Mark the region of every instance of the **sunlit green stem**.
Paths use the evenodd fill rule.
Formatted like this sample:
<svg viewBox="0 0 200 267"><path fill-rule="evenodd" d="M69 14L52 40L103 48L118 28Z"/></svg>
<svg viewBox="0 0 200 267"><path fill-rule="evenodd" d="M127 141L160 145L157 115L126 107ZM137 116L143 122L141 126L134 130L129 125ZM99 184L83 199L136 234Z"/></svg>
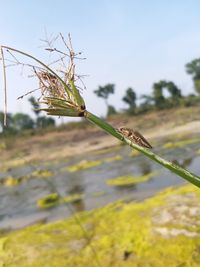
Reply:
<svg viewBox="0 0 200 267"><path fill-rule="evenodd" d="M181 167L173 163L162 158L154 153L150 150L137 145L133 143L128 139L126 138L116 131L116 129L114 128L109 124L88 111L85 111L85 115L86 119L103 129L103 130L129 145L133 148L139 151L144 154L152 160L158 163L164 167L175 173L186 180L190 182L198 187L200 187L200 177L195 175Z"/></svg>

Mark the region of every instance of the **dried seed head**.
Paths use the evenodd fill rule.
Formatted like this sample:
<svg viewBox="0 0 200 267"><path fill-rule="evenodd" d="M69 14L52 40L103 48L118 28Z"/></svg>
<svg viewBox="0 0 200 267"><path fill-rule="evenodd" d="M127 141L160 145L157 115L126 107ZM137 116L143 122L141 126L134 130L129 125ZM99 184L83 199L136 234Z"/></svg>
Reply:
<svg viewBox="0 0 200 267"><path fill-rule="evenodd" d="M56 76L46 71L40 71L42 72L37 72L36 74L39 80L39 85L41 89L42 96L45 97L55 97L63 99L66 99L67 96L63 85L58 79Z"/></svg>
<svg viewBox="0 0 200 267"><path fill-rule="evenodd" d="M50 46L45 49L50 52L54 52L59 54L59 58L54 61L48 65L44 63L35 57L22 51L10 47L4 46L0 47L0 50L3 63L4 70L5 104L6 108L6 86L5 64L3 54L3 48L12 56L12 63L14 59L14 64L24 66L30 67L34 72L39 84L39 88L32 90L28 93L24 95L26 95L36 90L40 90L41 92L40 102L46 104L48 108L40 109L46 111L49 115L70 116L76 117L80 116L84 116L86 110L84 100L75 84L75 82L78 76L75 73L75 66L74 59L77 58L72 46L70 34L69 37L69 47L64 39L62 35L61 36L62 40L68 50L68 53L64 52L52 47L50 42L45 42ZM15 52L23 55L38 63L34 65L21 62L11 53ZM56 63L60 63L61 67L59 67L55 70L48 66ZM69 58L68 67L67 65L66 58ZM5 107L5 115L6 113L6 109ZM23 96L19 97L22 98Z"/></svg>

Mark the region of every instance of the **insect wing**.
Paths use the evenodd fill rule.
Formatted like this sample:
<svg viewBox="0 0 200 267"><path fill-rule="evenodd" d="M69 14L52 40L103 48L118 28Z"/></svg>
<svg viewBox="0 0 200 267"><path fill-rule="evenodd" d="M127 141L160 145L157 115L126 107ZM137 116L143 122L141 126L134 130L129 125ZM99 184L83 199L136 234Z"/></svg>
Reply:
<svg viewBox="0 0 200 267"><path fill-rule="evenodd" d="M135 142L141 146L144 147L148 148L152 148L152 147L148 141L137 131L134 131L133 134L133 136L132 136Z"/></svg>
<svg viewBox="0 0 200 267"><path fill-rule="evenodd" d="M148 141L137 131L133 131L132 129L124 127L120 127L118 130L119 132L131 141L132 141L139 145L143 147L149 148L153 148L152 147Z"/></svg>

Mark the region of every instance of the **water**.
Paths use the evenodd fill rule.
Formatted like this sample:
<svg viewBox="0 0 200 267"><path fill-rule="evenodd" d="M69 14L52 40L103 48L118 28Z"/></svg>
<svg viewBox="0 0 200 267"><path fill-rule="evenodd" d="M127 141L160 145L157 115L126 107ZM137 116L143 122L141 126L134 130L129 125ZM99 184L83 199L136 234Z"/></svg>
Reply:
<svg viewBox="0 0 200 267"><path fill-rule="evenodd" d="M21 228L36 222L46 222L64 218L70 215L69 206L65 204L49 209L39 209L36 205L37 200L49 194L56 192L63 196L76 193L80 194L84 194L84 198L77 202L70 204L74 211L81 211L99 207L116 200L123 199L127 201L133 200L139 201L151 196L162 189L174 185L180 185L186 182L181 178L141 155L134 157L130 157L130 147L119 147L118 149L102 154L93 153L89 155L80 156L65 161L48 164L41 166L30 165L13 169L5 173L0 173L0 179L9 175L16 177L20 175L26 175L38 169L46 169L51 170L55 173L52 177L44 178L37 178L25 181L18 185L10 187L0 186L0 229L12 229ZM200 176L200 156L194 152L200 148L200 144L193 144L184 148L169 150L160 149L157 153L163 157L185 167ZM132 175L137 176L147 174L153 171L159 172L149 181L132 186L124 187L114 187L106 185L106 180L124 175ZM71 173L63 169L69 166L78 163L82 160L104 160L104 163L95 167ZM110 162L105 162L105 158L121 155L123 159ZM93 195L98 192L103 192L103 194L98 196Z"/></svg>

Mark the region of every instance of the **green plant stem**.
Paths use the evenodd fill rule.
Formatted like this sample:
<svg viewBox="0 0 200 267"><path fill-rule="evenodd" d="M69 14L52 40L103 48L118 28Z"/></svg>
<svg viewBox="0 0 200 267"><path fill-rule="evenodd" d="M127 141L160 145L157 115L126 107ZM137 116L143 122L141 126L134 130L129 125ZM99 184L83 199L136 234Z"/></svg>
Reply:
<svg viewBox="0 0 200 267"><path fill-rule="evenodd" d="M200 187L200 177L177 165L173 163L162 158L150 150L133 143L122 135L114 128L109 124L93 114L87 111L85 111L85 118L89 121L93 123L101 128L108 133L122 141L123 141L130 146L138 151L142 153L154 161L173 172L179 176L190 182L198 187Z"/></svg>

